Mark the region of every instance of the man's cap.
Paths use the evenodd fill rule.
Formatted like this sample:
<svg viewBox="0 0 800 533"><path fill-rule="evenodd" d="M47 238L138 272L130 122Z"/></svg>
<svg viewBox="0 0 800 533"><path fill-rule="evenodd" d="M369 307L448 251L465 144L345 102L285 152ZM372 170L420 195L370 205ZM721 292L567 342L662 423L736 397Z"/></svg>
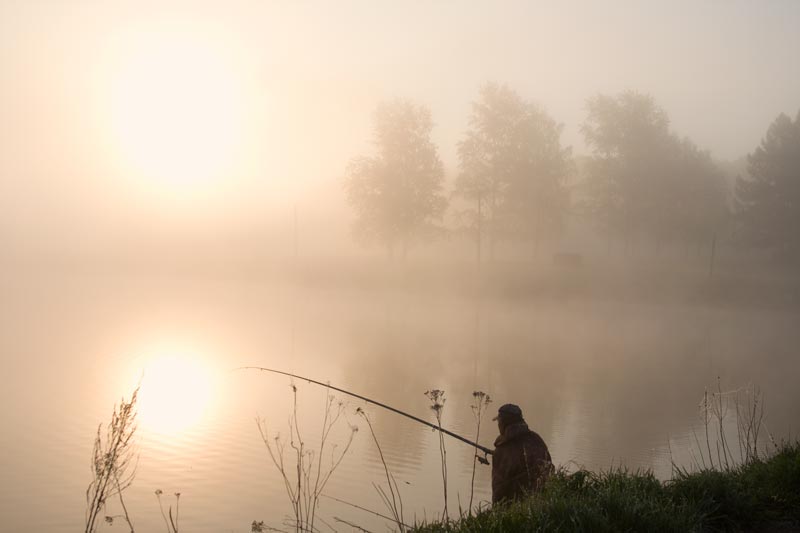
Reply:
<svg viewBox="0 0 800 533"><path fill-rule="evenodd" d="M498 415L492 420L496 420L502 416L505 417L515 417L522 418L522 412L521 408L517 405L508 403L501 406L498 410Z"/></svg>

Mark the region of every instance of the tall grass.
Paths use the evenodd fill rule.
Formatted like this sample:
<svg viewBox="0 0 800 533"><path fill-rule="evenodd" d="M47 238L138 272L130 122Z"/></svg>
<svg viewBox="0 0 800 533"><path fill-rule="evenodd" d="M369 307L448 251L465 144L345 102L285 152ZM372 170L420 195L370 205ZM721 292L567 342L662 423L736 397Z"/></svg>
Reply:
<svg viewBox="0 0 800 533"><path fill-rule="evenodd" d="M381 462L383 466L387 482L388 489L383 489L380 485L372 483L390 513L393 521L399 529L400 533L404 533L408 527L405 522L402 496L395 478L389 469L379 442L370 419L366 412L359 407L356 411L365 421L378 451Z"/></svg>
<svg viewBox="0 0 800 533"><path fill-rule="evenodd" d="M697 519L680 511L675 504L667 504L661 496L662 486L651 474L644 474L615 471L598 474L582 471L571 474L561 470L550 478L542 491L524 500L495 506L490 509L472 516L468 516L455 523L434 523L420 526L417 531L432 532L456 531L463 532L560 531L576 532L659 531L697 531Z"/></svg>
<svg viewBox="0 0 800 533"><path fill-rule="evenodd" d="M696 430L693 434L699 457L694 457L695 467L699 469L714 469L725 470L754 461L776 447L774 439L766 430L765 421L764 399L760 390L755 385L728 391L722 390L721 381L718 377L716 389L710 391L706 389L700 402L699 409L703 427L703 442L698 436ZM735 432L730 429L729 417L735 417Z"/></svg>
<svg viewBox="0 0 800 533"><path fill-rule="evenodd" d="M133 439L136 431L136 404L139 390L137 386L128 402L123 397L118 406L114 406L110 421L104 434L102 424L98 425L92 453L92 470L93 478L86 491L85 533L93 533L97 530L101 516L110 499L117 498L122 510L122 515L105 515L105 522L112 523L118 516L124 520L132 533L134 532L134 527L123 497L124 491L132 484L136 469L136 453Z"/></svg>
<svg viewBox="0 0 800 533"><path fill-rule="evenodd" d="M289 422L288 451L286 440L278 433L271 435L264 420L257 419L258 428L270 459L280 474L284 483L284 487L291 503L293 518L287 525L294 528L296 532L314 532L320 498L328 482L348 452L358 428L351 425L349 436L341 450L336 444L330 445L329 440L331 432L340 420L344 410L344 402L337 402L329 389L326 394L324 412L319 445L316 450L307 446L300 426L297 409L297 387L292 383L293 409ZM261 522L253 521L253 531L265 531L270 529ZM323 466L328 448L330 448L330 460Z"/></svg>
<svg viewBox="0 0 800 533"><path fill-rule="evenodd" d="M418 525L415 531L428 533L447 532L469 533L478 532L580 532L657 531L661 532L742 531L800 528L800 443L780 445L772 455L726 470L683 471L670 481L661 483L650 471L629 471L621 468L598 473L582 470L572 473L560 469L548 481L541 492L520 501L497 506L456 522L443 522Z"/></svg>

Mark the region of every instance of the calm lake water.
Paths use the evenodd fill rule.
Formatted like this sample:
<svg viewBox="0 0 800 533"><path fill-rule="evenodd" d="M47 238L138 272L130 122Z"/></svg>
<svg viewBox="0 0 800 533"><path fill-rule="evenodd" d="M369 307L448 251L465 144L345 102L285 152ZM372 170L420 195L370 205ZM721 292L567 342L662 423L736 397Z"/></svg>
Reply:
<svg viewBox="0 0 800 533"><path fill-rule="evenodd" d="M444 426L472 439L476 428L470 406L474 389L485 391L493 397L492 411L505 401L520 404L531 427L543 435L557 464L605 469L619 464L653 469L661 478L669 477L671 460L691 464L692 430L702 428L697 408L705 387L721 383L726 390L755 384L765 392L768 429L778 437L798 434L800 317L795 310L767 305L734 306L669 299L488 295L480 299L451 291L360 288L332 282L294 286L252 278L55 274L5 273L0 282L0 351L4 365L0 385L1 531L73 532L82 529L92 446L97 426L109 420L113 406L142 380L137 444L139 456L136 479L124 496L138 532L165 530L154 490L163 489L165 505L181 492L180 528L189 532L248 532L254 519L279 528L291 509L280 477L269 458L256 426L256 416L285 439L293 404L289 378L235 368L252 364L282 369L345 388L433 420L425 390L445 389ZM387 514L373 484L385 484L382 463L364 422L354 411L361 406L369 414L387 462L399 482L407 521L437 516L443 509L438 435L423 426L343 396L344 412L328 443L344 445L352 424L359 427L351 448L325 490L326 495ZM469 500L473 450L449 437L446 441L451 513ZM326 390L297 380L298 414L306 445L317 448ZM384 520L329 498L322 498L320 516L336 530L350 531L337 518L383 532ZM477 465L475 501L490 500L490 467ZM496 433L491 412L483 418L480 442L490 448ZM101 530L125 531L122 522ZM108 512L120 513L116 502Z"/></svg>

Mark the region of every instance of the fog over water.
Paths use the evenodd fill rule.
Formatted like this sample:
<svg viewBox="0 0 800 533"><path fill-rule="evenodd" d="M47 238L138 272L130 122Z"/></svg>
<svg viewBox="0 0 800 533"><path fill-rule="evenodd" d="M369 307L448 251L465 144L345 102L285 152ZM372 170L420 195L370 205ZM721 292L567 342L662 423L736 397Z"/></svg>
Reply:
<svg viewBox="0 0 800 533"><path fill-rule="evenodd" d="M281 528L292 507L255 422L286 439L297 386L297 418L308 446L317 446L325 412L324 387L240 367L263 365L332 384L434 421L425 391L444 389L443 426L474 440L473 391L485 391L494 400L481 422L480 444L491 448L498 433L493 414L501 403L519 403L530 426L543 436L557 465L572 469L645 468L668 480L673 466L697 467L705 428L698 408L705 390L760 391L765 402L764 437L797 438L800 364L800 188L800 4L793 2L504 2L263 2L59 3L0 0L0 472L0 531L73 531L83 527L94 437L118 403L140 385L135 448L138 469L124 497L138 532L164 528L155 490L169 506L180 491L181 530L250 531L253 520ZM349 531L337 517L376 531L388 522L351 505L387 513L373 484L386 483L382 460L358 408L365 410L403 497L407 522L440 516L443 502L438 435L427 427L337 393L343 413L327 442L343 448L355 426L354 441L320 499L320 516L338 530ZM450 511L469 501L474 450L446 438ZM475 500L491 502L491 466L477 465ZM118 517L98 530L124 528L116 499L103 512ZM735 433L737 420L732 411L723 424Z"/></svg>
<svg viewBox="0 0 800 533"><path fill-rule="evenodd" d="M719 160L738 160L752 151L778 113L797 114L800 75L791 53L800 47L797 31L798 7L794 2L668 3L615 2L612 6L590 2L564 2L556 6L524 2L497 7L479 3L387 4L366 2L323 4L176 3L162 6L92 3L2 2L2 51L2 185L4 234L20 247L81 245L120 248L141 241L214 243L235 241L250 250L254 238L268 242L297 204L304 224L335 232L344 246L350 216L341 196L341 178L348 160L370 148L371 114L379 102L399 96L430 106L436 126L432 132L450 174L456 174L456 145L467 125L470 104L486 81L502 82L542 105L564 128L563 142L579 154L587 153L579 127L586 117L586 99L596 94L636 90L649 93L668 111L675 131L689 137ZM171 159L149 144L156 130L185 137ZM199 180L173 170L198 158L206 164ZM221 155L207 148L219 137L238 141ZM159 95L158 86L171 83L176 89ZM195 134L215 125L221 133Z"/></svg>

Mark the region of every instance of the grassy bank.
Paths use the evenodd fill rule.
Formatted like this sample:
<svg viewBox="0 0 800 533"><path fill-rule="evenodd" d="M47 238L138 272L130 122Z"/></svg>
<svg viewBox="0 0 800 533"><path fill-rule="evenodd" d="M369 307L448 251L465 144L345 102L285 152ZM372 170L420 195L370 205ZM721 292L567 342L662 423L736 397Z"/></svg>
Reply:
<svg viewBox="0 0 800 533"><path fill-rule="evenodd" d="M707 470L692 472L676 471L673 481L661 482L648 472L632 472L617 470L599 474L586 471L572 473L560 472L549 481L544 491L524 501L487 510L476 515L448 523L432 523L416 528L420 532L511 532L515 531L604 532L635 531L800 531L800 442L783 447L766 459L755 459L748 464L723 471Z"/></svg>

